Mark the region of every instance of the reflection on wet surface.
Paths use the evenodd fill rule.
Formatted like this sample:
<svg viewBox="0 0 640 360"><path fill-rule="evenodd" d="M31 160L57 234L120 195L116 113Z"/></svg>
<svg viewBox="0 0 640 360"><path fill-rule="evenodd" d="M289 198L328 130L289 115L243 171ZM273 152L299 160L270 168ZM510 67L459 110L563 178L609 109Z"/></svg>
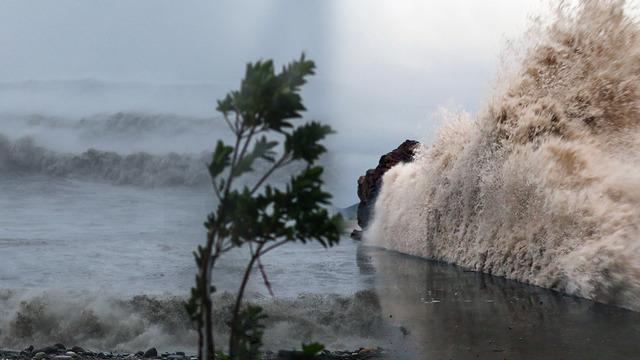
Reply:
<svg viewBox="0 0 640 360"><path fill-rule="evenodd" d="M375 286L383 314L393 326L394 347L408 358L422 359L640 359L640 313L601 304L505 279L463 270L457 267L369 247L359 247L358 263L361 273L375 274Z"/></svg>

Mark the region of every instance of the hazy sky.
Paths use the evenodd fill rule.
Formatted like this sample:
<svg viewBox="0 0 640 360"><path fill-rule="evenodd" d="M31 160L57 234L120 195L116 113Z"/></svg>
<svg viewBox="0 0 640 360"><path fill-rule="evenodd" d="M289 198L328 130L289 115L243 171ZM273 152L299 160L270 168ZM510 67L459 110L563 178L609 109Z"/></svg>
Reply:
<svg viewBox="0 0 640 360"><path fill-rule="evenodd" d="M472 1L453 0L441 1L407 0L279 0L181 1L151 0L113 1L61 0L53 1L3 0L0 4L0 44L4 52L0 60L0 81L70 79L85 77L111 80L173 83L178 82L214 82L236 79L246 61L261 57L273 57L286 60L305 50L321 64L339 73L323 76L333 82L346 75L365 74L369 69L384 70L391 76L396 73L442 73L438 66L468 68L491 67L505 38L517 36L525 27L528 14L541 7L539 1L529 0Z"/></svg>
<svg viewBox="0 0 640 360"><path fill-rule="evenodd" d="M415 0L226 0L193 1L181 0L58 1L0 0L0 82L67 80L87 78L105 81L161 84L212 83L192 94L187 86L171 101L159 101L158 111L186 112L207 115L219 95L238 84L246 62L261 58L273 58L280 64L296 57L304 50L317 62L318 71L306 92L310 115L333 124L338 132L331 144L344 155L345 168L373 166L381 153L389 150L406 138L422 139L434 131L433 114L441 105L473 111L481 105L494 78L499 55L507 39L518 39L526 29L530 17L548 6L537 0L455 0L437 1ZM85 112L127 110L137 101L141 104L150 100L128 94L121 101L101 98L63 101L65 109L81 109ZM61 101L45 102L30 89L16 95L0 97L0 111L25 105L28 111L59 111ZM98 107L82 107L93 100Z"/></svg>

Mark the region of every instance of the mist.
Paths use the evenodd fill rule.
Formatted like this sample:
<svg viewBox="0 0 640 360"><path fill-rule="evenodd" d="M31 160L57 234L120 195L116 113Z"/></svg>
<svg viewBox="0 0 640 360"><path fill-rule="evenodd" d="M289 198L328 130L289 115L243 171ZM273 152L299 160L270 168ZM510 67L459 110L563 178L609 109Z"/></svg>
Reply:
<svg viewBox="0 0 640 360"><path fill-rule="evenodd" d="M438 125L436 113L441 106L474 111L482 101L495 72L498 56L506 41L522 31L532 10L541 7L536 1L515 4L509 1L495 1L482 5L457 1L447 3L410 1L395 4L381 1L188 1L85 2L64 0L56 2L37 1L3 2L0 6L0 45L5 51L0 60L0 113L19 114L37 114L79 118L100 113L145 112L214 118L215 100L237 86L247 62L270 57L282 65L304 52L317 63L318 70L304 94L308 109L307 118L329 122L338 132L329 139L331 171L339 178L333 187L337 205L346 206L355 202L355 182L359 174L376 163L378 157L407 138L428 139ZM211 135L211 145L218 136Z"/></svg>

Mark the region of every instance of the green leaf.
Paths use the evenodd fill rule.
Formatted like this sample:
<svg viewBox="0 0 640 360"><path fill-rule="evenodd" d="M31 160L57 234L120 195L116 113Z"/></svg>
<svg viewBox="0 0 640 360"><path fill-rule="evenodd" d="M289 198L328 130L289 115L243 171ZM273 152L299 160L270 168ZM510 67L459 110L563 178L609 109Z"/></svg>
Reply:
<svg viewBox="0 0 640 360"><path fill-rule="evenodd" d="M301 86L305 84L307 76L314 74L315 65L313 61L309 60L302 54L299 60L292 62L284 67L280 73L276 74L272 60L267 60L247 64L244 77L241 82L239 90L230 92L222 99L218 101L217 108L226 118L230 113L234 113L240 117L245 130L255 126L262 130L271 130L279 132L292 127L290 120L301 117L301 112L306 110L300 95Z"/></svg>
<svg viewBox="0 0 640 360"><path fill-rule="evenodd" d="M240 313L236 323L230 325L232 330L235 334L235 339L236 343L234 347L236 350L236 354L234 354L234 360L255 360L260 358L260 348L262 345L263 330L265 326L261 323L266 317L260 306L247 305Z"/></svg>
<svg viewBox="0 0 640 360"><path fill-rule="evenodd" d="M254 147L252 151L239 160L234 169L234 176L239 176L247 172L253 171L252 167L255 161L260 158L272 163L274 162L276 153L272 150L278 145L278 141L268 141L265 135L254 143Z"/></svg>
<svg viewBox="0 0 640 360"><path fill-rule="evenodd" d="M323 344L316 342L308 344L302 344L302 351L305 356L307 356L311 357L317 355L325 349L325 347Z"/></svg>
<svg viewBox="0 0 640 360"><path fill-rule="evenodd" d="M314 163L322 154L326 152L326 148L319 142L333 132L330 126L321 124L318 122L313 121L297 127L291 134L286 135L285 146L285 151L292 153L292 160L303 160L309 163Z"/></svg>
<svg viewBox="0 0 640 360"><path fill-rule="evenodd" d="M227 146L220 140L219 140L212 156L212 159L209 165L208 169L211 177L215 178L223 172L226 167L230 165L231 155L233 151L233 147Z"/></svg>

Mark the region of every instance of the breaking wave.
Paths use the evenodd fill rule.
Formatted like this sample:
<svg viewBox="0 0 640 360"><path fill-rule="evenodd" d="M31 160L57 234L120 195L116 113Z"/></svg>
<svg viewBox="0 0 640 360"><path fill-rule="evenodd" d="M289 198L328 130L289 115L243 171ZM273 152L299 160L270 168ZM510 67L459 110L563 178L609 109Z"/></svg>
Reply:
<svg viewBox="0 0 640 360"><path fill-rule="evenodd" d="M21 293L7 290L0 292L0 346L19 349L32 344L38 346L61 342L70 346L78 344L95 351L110 351L133 352L154 346L163 351L185 350L194 352L197 344L197 334L184 309L184 298L174 296L158 297L141 295L126 299L110 298L95 294L67 294L49 291L38 294ZM374 291L360 291L351 296L304 294L292 299L260 299L252 301L263 307L268 317L264 324L270 329L265 334L265 350L299 348L302 342L320 341L332 349L357 348L363 346L373 346L378 344L385 326L379 310L380 305ZM230 312L234 298L228 292L214 298L214 317L223 320ZM223 321L216 321L216 340L222 344L228 336L228 330Z"/></svg>
<svg viewBox="0 0 640 360"><path fill-rule="evenodd" d="M143 152L124 155L113 152L90 149L80 154L68 154L55 152L37 145L32 138L23 138L13 141L0 134L0 172L4 175L40 175L95 180L121 185L156 186L197 186L209 183L206 164L210 155L203 153L199 155L188 155L172 153L164 155L154 155Z"/></svg>
<svg viewBox="0 0 640 360"><path fill-rule="evenodd" d="M385 174L382 189L375 207L375 219L366 236L371 244L411 254L455 263L471 269L501 276L640 311L640 26L626 13L623 1L583 1L573 7L562 2L550 24L539 23L531 32L533 43L522 56L519 69L510 73L484 111L474 119L464 115L457 116L442 128L432 146L420 148L414 163L398 165Z"/></svg>

